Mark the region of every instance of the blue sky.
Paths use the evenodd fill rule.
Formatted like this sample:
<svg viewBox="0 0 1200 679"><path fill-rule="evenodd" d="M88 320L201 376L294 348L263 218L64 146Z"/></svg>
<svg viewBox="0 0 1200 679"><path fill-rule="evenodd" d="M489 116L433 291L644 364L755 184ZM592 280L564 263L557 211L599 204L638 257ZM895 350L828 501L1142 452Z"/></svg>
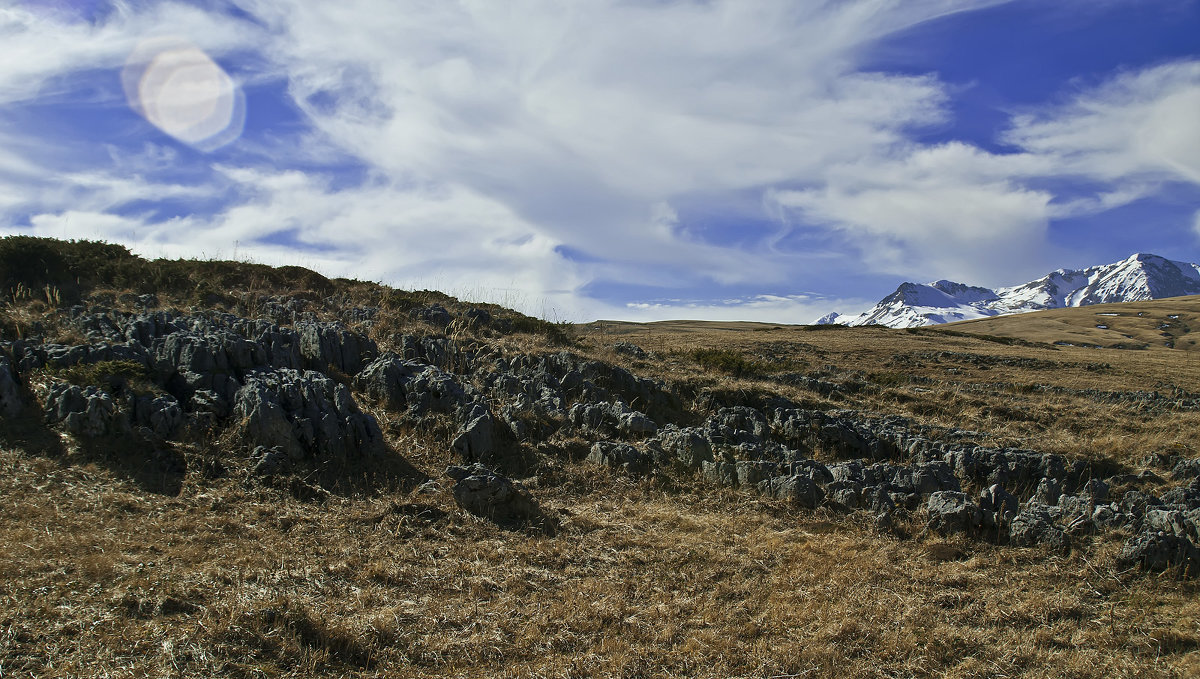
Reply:
<svg viewBox="0 0 1200 679"><path fill-rule="evenodd" d="M370 1L224 0L196 3L33 0L0 7L0 232L117 241L148 257L214 257L306 266L325 273L499 302L545 317L574 320L692 318L808 322L830 311L862 311L906 280L949 279L988 287L1021 283L1057 268L1110 263L1137 251L1200 261L1200 0L832 0L827 2L559 0Z"/></svg>

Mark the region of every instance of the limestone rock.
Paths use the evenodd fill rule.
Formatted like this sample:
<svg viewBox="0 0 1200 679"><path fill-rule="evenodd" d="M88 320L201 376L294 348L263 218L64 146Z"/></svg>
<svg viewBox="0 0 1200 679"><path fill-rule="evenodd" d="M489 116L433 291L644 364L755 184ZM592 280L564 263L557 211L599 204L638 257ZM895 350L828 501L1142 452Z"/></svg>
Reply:
<svg viewBox="0 0 1200 679"><path fill-rule="evenodd" d="M111 395L95 386L82 386L60 383L51 386L44 396L44 409L46 422L50 424L61 424L64 430L75 435L87 437L97 437L105 434L122 432L128 429L128 422L123 416Z"/></svg>
<svg viewBox="0 0 1200 679"><path fill-rule="evenodd" d="M1007 492L1000 484L994 484L981 492L979 505L982 510L994 512L999 516L1011 519L1020 509L1018 498Z"/></svg>
<svg viewBox="0 0 1200 679"><path fill-rule="evenodd" d="M593 444L585 460L591 463L624 471L632 475L644 475L650 471L650 461L647 456L630 444L617 442L601 441Z"/></svg>
<svg viewBox="0 0 1200 679"><path fill-rule="evenodd" d="M775 498L785 500L795 506L811 509L818 507L825 498L825 493L810 477L802 475L792 475L775 477L763 482L760 487L765 494Z"/></svg>
<svg viewBox="0 0 1200 679"><path fill-rule="evenodd" d="M982 514L980 508L974 503L970 501L965 493L953 491L939 491L931 493L925 505L929 515L929 528L945 534L973 531L982 524Z"/></svg>
<svg viewBox="0 0 1200 679"><path fill-rule="evenodd" d="M663 451L685 468L690 469L700 469L705 462L711 462L713 458L712 446L699 430L691 428L680 429L675 427L668 427L659 433L658 440Z"/></svg>
<svg viewBox="0 0 1200 679"><path fill-rule="evenodd" d="M1178 566L1186 577L1195 577L1200 571L1200 551L1189 539L1159 531L1148 531L1135 536L1126 542L1117 558L1118 565L1126 568L1136 566L1146 571L1157 572Z"/></svg>
<svg viewBox="0 0 1200 679"><path fill-rule="evenodd" d="M1200 458L1194 459L1184 459L1179 461L1172 470L1172 478L1183 481L1200 478Z"/></svg>
<svg viewBox="0 0 1200 679"><path fill-rule="evenodd" d="M234 410L242 425L244 434L252 444L283 449L292 459L345 460L372 456L384 446L382 434L374 418L361 412L353 400L348 388L316 372L281 369L251 373L243 386L236 394Z"/></svg>
<svg viewBox="0 0 1200 679"><path fill-rule="evenodd" d="M169 438L178 428L182 423L184 418L182 409L176 399L168 394L160 396L134 396L130 399L132 407L134 424L147 427L157 435L163 438Z"/></svg>
<svg viewBox="0 0 1200 679"><path fill-rule="evenodd" d="M479 404L469 415L467 423L460 428L451 444L452 449L464 462L472 462L490 459L495 449L494 429L495 422L490 410Z"/></svg>
<svg viewBox="0 0 1200 679"><path fill-rule="evenodd" d="M501 524L511 524L525 522L537 522L543 520L543 515L535 500L523 486L477 463L469 466L452 466L445 471L455 482L451 492L458 505L474 515L487 518Z"/></svg>
<svg viewBox="0 0 1200 679"><path fill-rule="evenodd" d="M1013 518L1009 530L1010 545L1019 546L1030 546L1045 544L1064 552L1070 550L1070 538L1057 524L1060 510L1045 505L1033 504L1026 507Z"/></svg>

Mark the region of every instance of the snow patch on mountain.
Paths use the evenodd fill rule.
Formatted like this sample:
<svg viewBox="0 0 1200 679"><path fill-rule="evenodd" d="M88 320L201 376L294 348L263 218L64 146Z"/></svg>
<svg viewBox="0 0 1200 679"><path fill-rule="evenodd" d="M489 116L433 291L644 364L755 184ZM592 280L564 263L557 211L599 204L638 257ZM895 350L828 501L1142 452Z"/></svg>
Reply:
<svg viewBox="0 0 1200 679"><path fill-rule="evenodd" d="M1169 260L1156 255L1139 253L1119 262L1080 270L1060 269L1036 280L1016 286L992 289L943 280L926 284L904 283L870 310L857 316L830 314L818 320L818 324L834 323L853 326L880 325L897 328L942 324L954 321L1047 309L1131 301L1139 301L1200 293L1200 265Z"/></svg>
<svg viewBox="0 0 1200 679"><path fill-rule="evenodd" d="M828 325L841 324L843 318L847 318L836 312L832 312L814 321L813 325Z"/></svg>

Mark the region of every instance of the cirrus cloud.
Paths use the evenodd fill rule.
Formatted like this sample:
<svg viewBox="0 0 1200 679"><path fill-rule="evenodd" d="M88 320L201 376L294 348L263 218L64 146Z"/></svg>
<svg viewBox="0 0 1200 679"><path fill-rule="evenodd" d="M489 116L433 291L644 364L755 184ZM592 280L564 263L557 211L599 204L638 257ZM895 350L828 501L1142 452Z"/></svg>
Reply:
<svg viewBox="0 0 1200 679"><path fill-rule="evenodd" d="M0 211L17 231L113 238L145 249L182 254L233 252L271 262L298 259L327 273L504 295L562 309L560 316L696 313L732 318L817 311L831 299L876 296L862 288L900 276L998 284L1061 265L1050 245L1057 222L1154 199L1168 186L1197 184L1197 63L1191 59L1128 67L1086 86L1072 85L1054 102L1025 106L989 139L922 141L931 130L955 129L956 100L973 89L930 72L863 66L873 46L930 22L969 20L973 11L1009 7L1036 14L1030 4L960 0L862 0L810 3L743 1L632 3L609 1L427 2L236 0L232 4L120 3L89 21L4 9L0 21L9 56L0 68L0 141ZM50 134L33 123L42 107L79 105L79 120L123 105L119 84L94 75L117 72L142 38L176 34L205 50L247 94L246 133L208 158L165 139L138 117L112 115L104 136ZM795 289L821 293L800 300Z"/></svg>

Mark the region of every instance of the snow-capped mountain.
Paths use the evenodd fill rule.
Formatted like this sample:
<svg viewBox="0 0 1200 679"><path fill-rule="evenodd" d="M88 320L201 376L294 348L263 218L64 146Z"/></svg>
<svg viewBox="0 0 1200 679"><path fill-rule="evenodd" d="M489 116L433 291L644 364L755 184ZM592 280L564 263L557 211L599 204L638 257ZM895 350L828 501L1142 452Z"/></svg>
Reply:
<svg viewBox="0 0 1200 679"><path fill-rule="evenodd" d="M1200 265L1169 260L1152 254L1135 254L1120 262L1078 270L1060 269L1029 283L995 290L942 280L927 284L905 283L867 312L855 317L832 313L818 320L817 325L834 323L855 326L878 324L897 328L939 324L961 320L1046 309L1130 301L1139 301L1200 293Z"/></svg>

